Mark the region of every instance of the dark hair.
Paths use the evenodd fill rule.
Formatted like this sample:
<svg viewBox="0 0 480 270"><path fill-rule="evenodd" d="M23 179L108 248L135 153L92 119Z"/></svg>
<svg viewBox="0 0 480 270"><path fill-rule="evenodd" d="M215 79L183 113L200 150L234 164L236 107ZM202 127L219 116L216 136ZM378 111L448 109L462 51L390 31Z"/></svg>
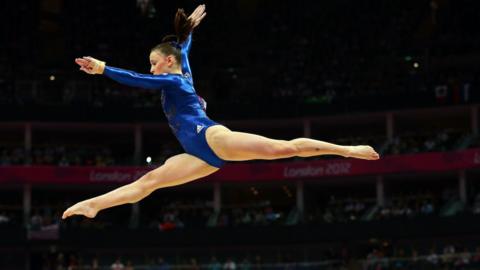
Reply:
<svg viewBox="0 0 480 270"><path fill-rule="evenodd" d="M179 64L181 61L181 55L180 44L184 42L188 37L188 36L193 29L193 24L188 18L183 9L178 9L175 16L174 22L174 26L176 35L168 35L163 38L161 43L152 48L151 52L158 50L165 55L173 55Z"/></svg>

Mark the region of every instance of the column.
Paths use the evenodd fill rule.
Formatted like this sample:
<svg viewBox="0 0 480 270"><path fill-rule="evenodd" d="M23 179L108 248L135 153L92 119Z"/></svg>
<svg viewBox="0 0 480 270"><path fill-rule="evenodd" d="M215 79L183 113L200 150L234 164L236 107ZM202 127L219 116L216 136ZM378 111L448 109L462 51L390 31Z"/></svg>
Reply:
<svg viewBox="0 0 480 270"><path fill-rule="evenodd" d="M306 138L311 138L311 123L310 119L303 119L303 137Z"/></svg>
<svg viewBox="0 0 480 270"><path fill-rule="evenodd" d="M26 153L30 153L32 145L32 136L31 123L26 123L24 129L24 149Z"/></svg>
<svg viewBox="0 0 480 270"><path fill-rule="evenodd" d="M385 204L384 184L384 183L382 174L376 177L376 189L377 205L383 207Z"/></svg>
<svg viewBox="0 0 480 270"><path fill-rule="evenodd" d="M387 140L389 140L393 139L394 133L394 122L393 113L389 112L386 115L386 130Z"/></svg>
<svg viewBox="0 0 480 270"><path fill-rule="evenodd" d="M460 200L464 203L468 202L467 201L466 181L466 175L464 170L461 170L459 173L458 177L459 183L459 194Z"/></svg>
<svg viewBox="0 0 480 270"><path fill-rule="evenodd" d="M298 180L296 183L296 206L300 214L300 220L304 219L303 218L304 210L304 183L302 180Z"/></svg>
<svg viewBox="0 0 480 270"><path fill-rule="evenodd" d="M476 105L471 107L471 126L473 135L477 136L479 134L478 119L478 106Z"/></svg>
<svg viewBox="0 0 480 270"><path fill-rule="evenodd" d="M214 186L214 198L213 202L214 208L214 212L219 213L221 209L221 191L220 184L219 182L215 182L213 188Z"/></svg>
<svg viewBox="0 0 480 270"><path fill-rule="evenodd" d="M130 218L130 222L129 227L133 229L134 229L138 228L140 219L140 203L138 202L132 204L131 214Z"/></svg>
<svg viewBox="0 0 480 270"><path fill-rule="evenodd" d="M28 226L31 214L31 185L29 184L25 184L23 190L23 223L26 228Z"/></svg>
<svg viewBox="0 0 480 270"><path fill-rule="evenodd" d="M143 145L142 136L142 128L141 124L136 124L134 128L134 153L133 157L134 163L135 165L139 165L143 162L141 160L142 154L142 149Z"/></svg>
<svg viewBox="0 0 480 270"><path fill-rule="evenodd" d="M29 247L28 249L24 249L24 261L25 259L24 264L25 268L23 269L28 270L32 269L31 268L30 263L30 255L31 253Z"/></svg>

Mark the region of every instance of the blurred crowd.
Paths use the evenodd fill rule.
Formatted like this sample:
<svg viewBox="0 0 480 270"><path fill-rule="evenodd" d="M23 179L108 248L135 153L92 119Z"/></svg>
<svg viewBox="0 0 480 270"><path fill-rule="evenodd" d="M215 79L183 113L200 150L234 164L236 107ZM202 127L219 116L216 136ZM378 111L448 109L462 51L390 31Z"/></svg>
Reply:
<svg viewBox="0 0 480 270"><path fill-rule="evenodd" d="M452 244L446 244L443 246L438 247L434 246L428 250L424 250L421 252L414 248L411 248L408 253L404 248L395 248L394 252L390 252L388 256L385 251L380 248L373 249L367 256L363 263L364 270L379 270L402 269L414 270L419 269L426 269L430 270L439 269L444 269L448 270L452 269L462 269L467 270L472 269L477 269L480 265L480 247L473 248L465 247Z"/></svg>
<svg viewBox="0 0 480 270"><path fill-rule="evenodd" d="M20 147L0 147L0 165L4 166L19 165L53 165L62 167L71 166L107 166L116 165L115 161L112 154L111 149L105 146L83 145L74 145L70 146L60 145L47 145L39 147L36 147L28 151Z"/></svg>
<svg viewBox="0 0 480 270"><path fill-rule="evenodd" d="M343 0L331 2L302 2L292 5L286 2L268 1L244 3L238 0L229 5L219 2L208 3L209 16L195 32L191 60L197 91L209 102L212 113L223 118L237 118L310 114L329 112L349 112L431 105L463 104L478 101L479 70L472 55L477 55L480 42L478 29L472 23L478 3L471 0L451 1L425 0L419 1L411 0L394 3L378 1L354 2ZM27 2L7 7L4 22L5 32L0 53L0 104L27 109L38 106L62 108L65 112L76 106L86 111L90 108L105 108L119 113L152 108L159 112L161 104L158 91L132 90L106 80L87 78L75 69L72 59L87 54L97 57L112 65L148 73L148 50L160 41L162 34L170 34L174 29L169 29L177 3L150 1L147 14L131 1L120 4L108 0L93 5L87 2L65 2L64 6L47 5L42 7L54 15L46 17L40 8ZM31 48L32 41L44 36L37 48ZM182 3L188 11L194 8L193 3ZM28 18L17 14L31 14ZM117 16L108 16L113 11Z"/></svg>
<svg viewBox="0 0 480 270"><path fill-rule="evenodd" d="M417 153L426 152L440 152L458 149L467 148L477 143L478 138L466 133L463 133L455 130L443 129L436 133L414 132L397 135L385 145L384 153L393 154Z"/></svg>
<svg viewBox="0 0 480 270"><path fill-rule="evenodd" d="M61 252L49 255L57 255L53 257L44 256L43 263L44 269L88 270L169 270L173 269L190 270L198 270L202 269L209 270L247 270L274 269L318 269L318 266L338 265L338 262L331 263L329 262L305 262L299 263L291 260L288 254L283 255L286 258L280 257L273 261L265 261L263 257L259 255L249 256L221 256L224 258L218 258L214 255L209 258L188 257L179 257L167 259L161 256L156 257L152 256L146 256L142 259L135 255L131 256L118 257L109 263L109 256L104 256L99 259L97 255L90 259L91 256L72 254L68 258ZM124 259L124 257L131 258L135 259ZM88 257L88 261L83 259ZM299 268L301 264L303 267Z"/></svg>
<svg viewBox="0 0 480 270"><path fill-rule="evenodd" d="M468 215L472 216L480 214L480 192L472 191L465 202L460 201L458 190L451 188L444 188L441 192L428 189L417 191L412 191L394 194L386 199L383 205L378 205L375 197L366 195L346 196L340 193L329 196L327 200L320 198L316 201L308 201L302 214L294 204L279 204L266 199L255 202L247 202L243 204L223 205L220 211L214 211L212 200L202 199L166 199L158 201L148 201L140 205L141 211L136 213L129 207L116 208L111 211L106 211L94 219L70 219L64 222L60 221L61 213L74 202L66 198L56 200L50 199L34 205L26 227L30 231L55 230L72 228L95 229L99 230L113 228L162 231L214 228L259 227L349 223L360 222L377 222L385 220L409 220L425 217L447 217L463 215ZM23 224L23 208L17 204L0 205L0 227L14 227Z"/></svg>
<svg viewBox="0 0 480 270"><path fill-rule="evenodd" d="M203 256L183 256L167 257L150 254L143 256L130 254L114 257L110 254L96 255L76 253L67 254L60 252L53 252L43 255L42 265L44 269L89 270L168 270L172 269L193 270L259 270L276 269L287 270L306 269L304 270L322 269L329 270L333 269L346 270L352 269L375 270L430 270L439 269L452 270L459 269L470 270L477 269L480 264L480 247L469 247L447 243L439 245L434 245L429 248L425 247L395 245L386 247L378 247L372 246L366 254L353 255L348 248L328 249L320 254L309 254L308 258L300 259L294 250L286 250L274 256L263 256L255 253L242 256L236 253L232 256L226 255L224 250L221 255Z"/></svg>
<svg viewBox="0 0 480 270"><path fill-rule="evenodd" d="M166 140L160 145L144 148L149 150L149 154L137 161L134 160L133 153L129 156L125 149L120 146L81 144L72 145L59 143L36 146L29 151L17 145L10 146L6 145L0 147L0 166L21 165L40 165L73 166L95 166L99 167L121 165L161 165L171 156L183 152L178 142ZM329 142L344 145L371 145L383 156L388 155L454 151L480 146L478 137L464 131L452 129L441 129L436 131L412 132L405 132L397 135L389 140L382 136L353 136L328 139ZM321 156L316 159L335 158L335 156ZM149 162L146 157L150 157Z"/></svg>
<svg viewBox="0 0 480 270"><path fill-rule="evenodd" d="M137 221L132 221L135 214L131 207L115 208L105 212L93 219L73 218L65 222L60 220L61 213L71 202L66 198L58 197L58 203L52 198L35 199L27 224L28 239L58 240L60 230L111 230L146 230L164 233L177 230L252 227L282 226L361 223L391 221L404 221L431 217L442 218L461 215L477 216L480 212L479 208L480 194L478 186L473 186L465 204L460 202L457 189L448 187L428 189L405 187L403 192L397 192L388 197L383 207L377 205L374 197L360 193L349 195L339 191L330 191L332 195L323 201L317 196L318 202L307 201L303 219L293 205L288 206L267 200L253 202L249 201L244 204L224 205L219 213L214 212L212 201L199 197L195 199L188 198L176 199L161 196L153 200L141 203ZM379 239L371 239L367 249L362 247L354 251L343 248L333 247L322 252L316 251L309 255L293 253L284 250L282 256L276 257L271 253L269 258L253 253L236 253L229 255L227 251L211 256L178 255L174 256L129 254L124 251L122 255L115 258L112 252L102 255L83 255L73 251L66 252L54 251L50 254L44 254L42 258L43 269L115 269L119 270L144 269L158 270L173 269L347 269L383 270L396 269L476 269L480 262L480 248L452 243L443 242L427 247L406 246ZM23 225L23 209L19 204L0 205L0 229L17 228Z"/></svg>

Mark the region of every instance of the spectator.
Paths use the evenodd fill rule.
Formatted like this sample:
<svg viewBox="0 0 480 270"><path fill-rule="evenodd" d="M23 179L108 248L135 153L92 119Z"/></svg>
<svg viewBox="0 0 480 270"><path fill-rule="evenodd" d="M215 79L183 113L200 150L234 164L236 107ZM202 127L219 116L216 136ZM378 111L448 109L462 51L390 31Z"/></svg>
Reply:
<svg viewBox="0 0 480 270"><path fill-rule="evenodd" d="M475 264L480 264L480 246L477 246L475 252L474 256L473 254L472 262L477 263Z"/></svg>
<svg viewBox="0 0 480 270"><path fill-rule="evenodd" d="M208 270L221 270L222 268L222 267L220 263L215 256L212 256L212 257L208 266Z"/></svg>
<svg viewBox="0 0 480 270"><path fill-rule="evenodd" d="M426 261L433 265L438 265L439 261L439 256L435 253L435 249L433 247L430 251L430 254L426 257Z"/></svg>
<svg viewBox="0 0 480 270"><path fill-rule="evenodd" d="M236 270L236 264L230 256L226 261L223 266L223 270Z"/></svg>
<svg viewBox="0 0 480 270"><path fill-rule="evenodd" d="M156 269L161 270L170 270L171 268L169 264L162 258L164 257L159 257L157 263L158 261L158 268Z"/></svg>
<svg viewBox="0 0 480 270"><path fill-rule="evenodd" d="M34 215L31 218L30 225L32 230L40 230L40 229L42 226L43 222L43 218L40 214L39 211L35 211Z"/></svg>
<svg viewBox="0 0 480 270"><path fill-rule="evenodd" d="M110 269L113 270L124 270L125 268L124 264L122 263L120 258L117 258L113 264L111 265Z"/></svg>
<svg viewBox="0 0 480 270"><path fill-rule="evenodd" d="M188 269L191 270L200 270L200 268L198 264L196 259L195 258L191 258L190 260L190 264L188 265Z"/></svg>
<svg viewBox="0 0 480 270"><path fill-rule="evenodd" d="M134 268L131 260L128 260L126 265L125 270L134 270Z"/></svg>
<svg viewBox="0 0 480 270"><path fill-rule="evenodd" d="M429 215L433 213L434 211L434 207L430 200L425 200L422 206L421 211L422 214Z"/></svg>
<svg viewBox="0 0 480 270"><path fill-rule="evenodd" d="M239 270L251 270L252 268L252 266L248 258L246 256L239 265Z"/></svg>
<svg viewBox="0 0 480 270"><path fill-rule="evenodd" d="M0 212L0 225L4 224L8 224L10 221L10 219L4 211Z"/></svg>
<svg viewBox="0 0 480 270"><path fill-rule="evenodd" d="M98 258L94 257L92 260L91 267L92 270L97 270L101 269L99 267L99 263Z"/></svg>

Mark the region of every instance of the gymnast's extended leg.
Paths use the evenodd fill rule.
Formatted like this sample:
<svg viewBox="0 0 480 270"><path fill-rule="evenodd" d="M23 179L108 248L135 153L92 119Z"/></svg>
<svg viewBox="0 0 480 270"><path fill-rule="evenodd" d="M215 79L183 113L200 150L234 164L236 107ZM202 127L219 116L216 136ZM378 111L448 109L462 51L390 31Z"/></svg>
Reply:
<svg viewBox="0 0 480 270"><path fill-rule="evenodd" d="M137 202L149 195L155 190L160 188L178 185L209 175L218 170L218 168L212 166L194 156L185 153L171 157L161 166L147 173L137 180L129 184L125 185L105 194L77 203L66 210L63 214L63 219L73 215L83 215L90 218L94 218L100 210L123 204Z"/></svg>
<svg viewBox="0 0 480 270"><path fill-rule="evenodd" d="M350 157L371 160L379 159L379 155L374 151L372 147L366 145L352 146L344 146L307 138L299 138L291 140L276 140L253 134L232 131L222 125L216 125L208 128L206 132L207 142L215 153L221 158L225 160L238 161L260 159L270 160L297 156L302 157L307 157L323 155L339 155L345 157Z"/></svg>

